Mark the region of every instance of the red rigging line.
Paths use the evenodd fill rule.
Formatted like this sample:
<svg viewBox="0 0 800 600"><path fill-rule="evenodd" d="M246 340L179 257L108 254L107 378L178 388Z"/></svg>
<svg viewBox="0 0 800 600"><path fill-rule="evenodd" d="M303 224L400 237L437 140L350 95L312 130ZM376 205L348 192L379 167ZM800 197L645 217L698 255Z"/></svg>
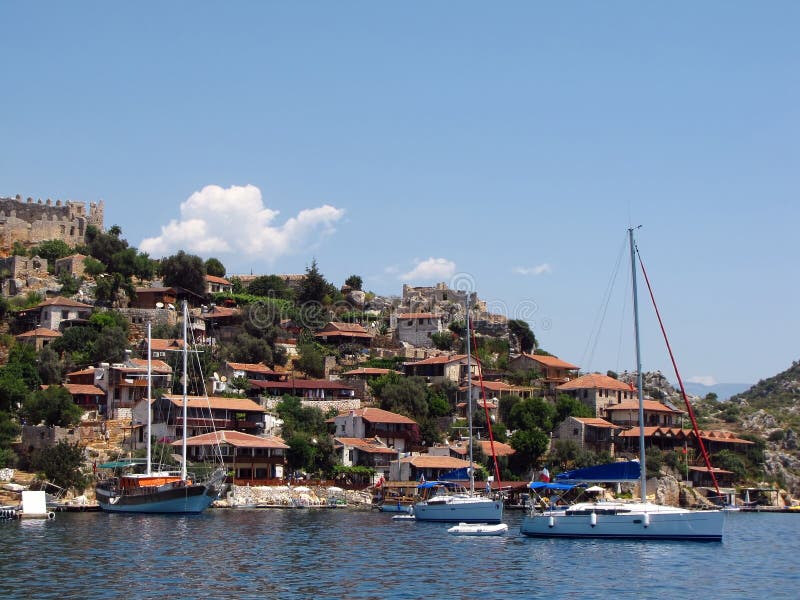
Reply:
<svg viewBox="0 0 800 600"><path fill-rule="evenodd" d="M479 383L481 390L487 426L489 434L490 444L494 466L496 479L499 492L501 481L499 467L495 450L490 416L487 401L485 388L482 376L482 363L478 360L478 367ZM477 354L477 342L473 326L471 319L467 319L470 331L468 333L471 337ZM467 365L468 373L468 377L472 378L471 371L471 365ZM469 402L472 399L468 399L468 408Z"/></svg>
<svg viewBox="0 0 800 600"><path fill-rule="evenodd" d="M721 491L712 467L709 455L701 437L694 411L688 399L685 389L684 384L679 372L676 362L654 295L642 258L636 245L636 252L650 296L667 348L680 388L681 394L691 420L694 433L698 442L704 461L713 482L717 494L721 496Z"/></svg>

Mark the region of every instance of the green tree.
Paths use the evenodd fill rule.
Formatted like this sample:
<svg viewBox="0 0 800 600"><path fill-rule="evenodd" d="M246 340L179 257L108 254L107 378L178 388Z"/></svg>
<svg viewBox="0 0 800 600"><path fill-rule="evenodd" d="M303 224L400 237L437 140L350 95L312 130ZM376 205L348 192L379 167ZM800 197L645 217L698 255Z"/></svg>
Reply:
<svg viewBox="0 0 800 600"><path fill-rule="evenodd" d="M299 358L295 359L295 364L297 368L311 377L320 378L324 376L324 355L312 342L298 345Z"/></svg>
<svg viewBox="0 0 800 600"><path fill-rule="evenodd" d="M556 415L555 408L548 402L541 398L527 398L516 404L511 410L509 415L507 424L510 429L521 429L525 430L538 429L547 432L552 431L554 419Z"/></svg>
<svg viewBox="0 0 800 600"><path fill-rule="evenodd" d="M363 282L362 278L355 274L348 277L345 281L345 285L349 287L354 290L362 290Z"/></svg>
<svg viewBox="0 0 800 600"><path fill-rule="evenodd" d="M188 254L181 250L176 254L162 260L160 269L165 285L169 287L177 287L186 289L196 294L201 295L205 295L205 267L203 261L199 256Z"/></svg>
<svg viewBox="0 0 800 600"><path fill-rule="evenodd" d="M107 266L100 261L90 256L84 259L84 273L90 277L95 278L107 271Z"/></svg>
<svg viewBox="0 0 800 600"><path fill-rule="evenodd" d="M71 395L64 387L52 385L44 389L33 392L26 400L21 410L21 414L29 424L43 424L49 427L55 426L66 427L78 423L83 412L74 402Z"/></svg>
<svg viewBox="0 0 800 600"><path fill-rule="evenodd" d="M61 354L65 353L69 355L73 363L83 366L90 364L91 362L92 349L99 333L94 327L86 326L75 326L65 329L61 337L53 341L48 347L52 348L56 353Z"/></svg>
<svg viewBox="0 0 800 600"><path fill-rule="evenodd" d="M516 404L520 403L522 399L519 395L509 395L501 396L498 403L498 417L501 422L508 424L511 411Z"/></svg>
<svg viewBox="0 0 800 600"><path fill-rule="evenodd" d="M47 481L63 488L82 492L90 480L81 470L84 465L84 457L83 450L78 443L71 444L63 440L58 442L55 446L34 451L30 460L32 468L37 472L43 474Z"/></svg>
<svg viewBox="0 0 800 600"><path fill-rule="evenodd" d="M246 332L243 332L236 336L234 343L225 346L225 353L232 362L255 363L262 362L268 365L274 365L272 346L265 340L254 336Z"/></svg>
<svg viewBox="0 0 800 600"><path fill-rule="evenodd" d="M538 464L541 457L547 452L549 443L549 437L545 432L537 428L518 430L511 436L510 444L514 448L515 453L511 458L515 466L517 472L526 472L534 466Z"/></svg>
<svg viewBox="0 0 800 600"><path fill-rule="evenodd" d="M71 296L77 293L80 288L81 283L81 279L75 277L67 271L63 271L58 275L57 280L61 287L60 294L64 296Z"/></svg>
<svg viewBox="0 0 800 600"><path fill-rule="evenodd" d="M57 353L50 345L46 345L40 352L38 356L38 370L41 381L46 385L61 384L63 377L62 366Z"/></svg>
<svg viewBox="0 0 800 600"><path fill-rule="evenodd" d="M247 292L253 295L263 297L268 297L291 300L294 294L291 289L282 278L276 275L267 275L254 278L247 287Z"/></svg>
<svg viewBox="0 0 800 600"><path fill-rule="evenodd" d="M429 408L427 400L428 392L426 381L421 377L402 377L383 386L380 397L380 407L385 410L398 413L415 419L427 416Z"/></svg>
<svg viewBox="0 0 800 600"><path fill-rule="evenodd" d="M434 346L435 347L440 350L451 350L453 346L453 333L446 331L441 332L434 332L431 336L431 340Z"/></svg>
<svg viewBox="0 0 800 600"><path fill-rule="evenodd" d="M311 266L307 267L305 276L301 282L298 300L300 304L316 303L324 305L336 300L340 295L336 287L327 281L319 270L316 259L313 259Z"/></svg>
<svg viewBox="0 0 800 600"><path fill-rule="evenodd" d="M100 331L90 351L90 361L93 363L105 362L114 363L119 363L125 361L125 351L128 342L126 332L119 327L114 326L107 327Z"/></svg>
<svg viewBox="0 0 800 600"><path fill-rule="evenodd" d="M564 394L560 394L556 402L555 411L556 412L553 423L553 427L564 421L569 416L590 418L595 416L594 410L579 400L568 395Z"/></svg>
<svg viewBox="0 0 800 600"><path fill-rule="evenodd" d="M508 325L509 333L515 337L519 343L521 351L525 353L530 353L537 345L537 341L529 325L526 321L518 319L513 319L508 321Z"/></svg>
<svg viewBox="0 0 800 600"><path fill-rule="evenodd" d="M34 256L38 255L48 261L48 267L51 273L54 268L54 264L56 260L70 255L73 251L71 247L62 240L58 239L50 239L42 242L30 250L29 255Z"/></svg>
<svg viewBox="0 0 800 600"><path fill-rule="evenodd" d="M17 457L11 446L19 433L20 428L8 411L0 411L0 468L12 467L16 465Z"/></svg>
<svg viewBox="0 0 800 600"><path fill-rule="evenodd" d="M206 274L213 276L220 277L224 278L226 274L226 270L224 266L220 260L216 258L212 257L205 261L205 268Z"/></svg>

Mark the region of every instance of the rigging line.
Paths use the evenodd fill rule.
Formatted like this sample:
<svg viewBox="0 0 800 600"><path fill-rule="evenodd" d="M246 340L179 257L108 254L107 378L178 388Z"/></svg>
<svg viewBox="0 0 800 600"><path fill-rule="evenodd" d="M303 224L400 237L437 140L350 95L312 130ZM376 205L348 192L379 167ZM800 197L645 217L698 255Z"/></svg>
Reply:
<svg viewBox="0 0 800 600"><path fill-rule="evenodd" d="M587 344L581 357L581 364L586 365L586 372L591 371L591 366L607 311L623 257L626 244L626 240L624 237L618 255L617 260L606 287L603 298L603 302L595 317L590 334L587 340ZM591 344L591 352L588 351Z"/></svg>
<svg viewBox="0 0 800 600"><path fill-rule="evenodd" d="M628 301L631 284L631 278L630 276L626 278L626 287L625 292L623 295L623 305L620 319L620 323L618 343L618 350L615 365L615 371L619 374L622 361L622 348L625 337L624 332L626 323L630 320L626 320L627 308L628 307L627 302Z"/></svg>
<svg viewBox="0 0 800 600"><path fill-rule="evenodd" d="M717 494L721 497L721 492L711 464L710 458L701 437L694 411L688 399L685 389L684 384L679 372L677 365L654 295L642 258L637 246L635 246L636 251L642 271L662 333L680 388L681 393L692 423L694 433L698 442L707 469L713 482Z"/></svg>
<svg viewBox="0 0 800 600"><path fill-rule="evenodd" d="M482 363L479 359L477 361L478 365L479 383L482 395L486 420L490 441L490 445L495 471L495 475L499 492L501 483L499 467L494 444L494 438L492 429L490 416L487 403L485 387L482 372L483 368ZM477 355L477 342L474 329L471 320L467 320L470 324L470 330L467 334L472 336ZM468 377L472 377L470 370L472 366L468 364Z"/></svg>

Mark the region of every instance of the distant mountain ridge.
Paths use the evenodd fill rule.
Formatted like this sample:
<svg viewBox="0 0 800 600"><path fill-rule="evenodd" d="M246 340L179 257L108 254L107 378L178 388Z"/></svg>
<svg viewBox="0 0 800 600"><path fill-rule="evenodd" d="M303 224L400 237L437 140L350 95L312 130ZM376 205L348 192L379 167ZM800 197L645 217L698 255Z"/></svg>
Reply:
<svg viewBox="0 0 800 600"><path fill-rule="evenodd" d="M720 383L709 386L701 383L693 382L684 382L685 387L687 394L703 397L710 393L715 393L720 401L727 400L731 397L749 390L754 385L749 383ZM678 385L674 384L675 389L679 389Z"/></svg>

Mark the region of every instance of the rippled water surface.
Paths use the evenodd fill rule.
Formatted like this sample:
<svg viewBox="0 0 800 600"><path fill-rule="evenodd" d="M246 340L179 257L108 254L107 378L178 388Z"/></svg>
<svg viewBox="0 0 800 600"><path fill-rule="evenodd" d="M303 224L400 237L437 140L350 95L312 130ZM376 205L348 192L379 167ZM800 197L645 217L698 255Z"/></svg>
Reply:
<svg viewBox="0 0 800 600"><path fill-rule="evenodd" d="M0 598L473 598L658 598L681 597L712 598L797 598L800 594L800 514L729 513L723 543L553 540L528 539L519 535L520 513L506 513L509 533L502 537L474 538L448 535L445 524L392 521L389 513L344 510L216 510L190 517L60 513L53 520L0 522Z"/></svg>

